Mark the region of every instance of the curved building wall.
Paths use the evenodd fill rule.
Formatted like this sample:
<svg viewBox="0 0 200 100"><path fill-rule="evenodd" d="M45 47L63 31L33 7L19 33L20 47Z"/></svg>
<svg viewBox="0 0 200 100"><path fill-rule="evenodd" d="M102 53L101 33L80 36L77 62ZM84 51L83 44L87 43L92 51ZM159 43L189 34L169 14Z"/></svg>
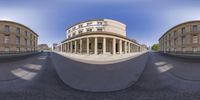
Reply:
<svg viewBox="0 0 200 100"><path fill-rule="evenodd" d="M172 28L165 33L159 40L159 48L161 52L168 53L200 53L200 21L189 21L191 22L186 22L178 25Z"/></svg>
<svg viewBox="0 0 200 100"><path fill-rule="evenodd" d="M56 46L56 50L59 51L68 53L83 54L96 54L94 55L103 54L123 54L137 52L145 51L145 48L136 42L126 37L126 25L120 22L114 20L108 19L100 19L96 20L90 20L82 22L79 23L71 26L66 30L67 32L67 39L63 41L59 44Z"/></svg>
<svg viewBox="0 0 200 100"><path fill-rule="evenodd" d="M126 36L126 25L120 22L109 19L99 19L97 20L90 20L78 23L69 27L66 31L66 36L67 38L71 38L78 35L83 34L87 32L87 33L91 32L89 33L98 32L111 32L122 36Z"/></svg>
<svg viewBox="0 0 200 100"><path fill-rule="evenodd" d="M11 53L22 52L35 51L37 50L37 46L38 36L37 34L27 27L21 24L15 22L9 21L0 21L0 52L3 53Z"/></svg>

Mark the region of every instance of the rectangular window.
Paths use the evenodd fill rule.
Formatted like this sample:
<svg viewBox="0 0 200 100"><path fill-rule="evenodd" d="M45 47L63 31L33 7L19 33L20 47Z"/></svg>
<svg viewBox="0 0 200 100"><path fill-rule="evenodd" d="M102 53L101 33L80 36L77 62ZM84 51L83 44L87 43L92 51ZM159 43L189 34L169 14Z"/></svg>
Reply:
<svg viewBox="0 0 200 100"><path fill-rule="evenodd" d="M7 43L5 44L9 43L9 36L6 35L4 39L4 43Z"/></svg>
<svg viewBox="0 0 200 100"><path fill-rule="evenodd" d="M197 32L197 25L193 25L192 27L192 31L195 32Z"/></svg>
<svg viewBox="0 0 200 100"><path fill-rule="evenodd" d="M20 45L20 37L16 36L16 44L19 45Z"/></svg>
<svg viewBox="0 0 200 100"><path fill-rule="evenodd" d="M10 32L10 27L7 25L5 25L5 32Z"/></svg>
<svg viewBox="0 0 200 100"><path fill-rule="evenodd" d="M73 27L72 30L74 31L76 28L77 27Z"/></svg>
<svg viewBox="0 0 200 100"><path fill-rule="evenodd" d="M198 36L196 35L195 34L192 38L192 43L198 43Z"/></svg>
<svg viewBox="0 0 200 100"><path fill-rule="evenodd" d="M27 48L27 39L25 39L25 45Z"/></svg>
<svg viewBox="0 0 200 100"><path fill-rule="evenodd" d="M90 27L88 30L87 28L87 32L92 32L92 29Z"/></svg>
<svg viewBox="0 0 200 100"><path fill-rule="evenodd" d="M97 22L98 25L102 25L104 23L102 22Z"/></svg>
<svg viewBox="0 0 200 100"><path fill-rule="evenodd" d="M87 25L88 26L92 25L92 22L88 22Z"/></svg>
<svg viewBox="0 0 200 100"><path fill-rule="evenodd" d="M89 45L89 49L93 49L90 47L92 47L90 42Z"/></svg>
<svg viewBox="0 0 200 100"><path fill-rule="evenodd" d="M79 28L82 28L83 27L82 23L80 26L79 24Z"/></svg>
<svg viewBox="0 0 200 100"><path fill-rule="evenodd" d="M103 31L103 29L101 28L97 28L97 31Z"/></svg>
<svg viewBox="0 0 200 100"><path fill-rule="evenodd" d="M26 38L28 36L28 32L26 31L24 31Z"/></svg>
<svg viewBox="0 0 200 100"><path fill-rule="evenodd" d="M19 36L20 32L20 28L17 28L16 30L16 34L18 34Z"/></svg>
<svg viewBox="0 0 200 100"><path fill-rule="evenodd" d="M78 33L80 34L84 32L82 31L81 29Z"/></svg>
<svg viewBox="0 0 200 100"><path fill-rule="evenodd" d="M181 29L181 33L185 33L186 31L185 27Z"/></svg>
<svg viewBox="0 0 200 100"><path fill-rule="evenodd" d="M73 36L77 35L76 34L75 31L72 35Z"/></svg>
<svg viewBox="0 0 200 100"><path fill-rule="evenodd" d="M183 45L186 44L186 37L182 37L182 43Z"/></svg>

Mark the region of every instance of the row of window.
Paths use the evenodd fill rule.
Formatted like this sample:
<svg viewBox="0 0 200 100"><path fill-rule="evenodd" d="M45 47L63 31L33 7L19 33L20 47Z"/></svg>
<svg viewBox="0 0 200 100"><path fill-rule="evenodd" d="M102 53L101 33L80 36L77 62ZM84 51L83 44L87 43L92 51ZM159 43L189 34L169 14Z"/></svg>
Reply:
<svg viewBox="0 0 200 100"><path fill-rule="evenodd" d="M192 44L196 44L199 43L198 39L199 41L198 35L193 35L192 38ZM178 40L176 39L172 41L170 40L169 39L168 43L169 46L173 45L173 42L175 47L178 43ZM187 41L186 42L186 37L182 37L181 40L181 44L184 45L185 45ZM165 45L167 45L167 42L165 42Z"/></svg>
<svg viewBox="0 0 200 100"><path fill-rule="evenodd" d="M9 35L5 35L4 38L4 43L7 44L8 44L10 40L10 36ZM20 45L20 37L18 36L16 36L16 45ZM26 39L24 39L25 43L25 46L27 46L28 40ZM32 42L30 40L30 45L32 45ZM35 42L34 45L35 47Z"/></svg>
<svg viewBox="0 0 200 100"><path fill-rule="evenodd" d="M99 25L103 25L103 22L101 21L98 22L97 21L95 25L94 22L87 22L86 25L80 24L71 28L72 29L68 29L68 33L72 32L70 31L76 31L74 30L84 27L82 26L86 26Z"/></svg>
<svg viewBox="0 0 200 100"><path fill-rule="evenodd" d="M5 29L4 32L10 32L10 26L9 25L5 25ZM21 29L20 28L16 28L16 34L19 35L20 35L21 31ZM26 37L27 35L28 37L28 31L24 31ZM32 34L31 33L31 35L32 35Z"/></svg>
<svg viewBox="0 0 200 100"><path fill-rule="evenodd" d="M192 28L191 32L198 32L198 26L196 25L192 25L192 26L191 30ZM168 37L169 39L171 36L176 37L178 36L177 33L177 31L175 31L171 34L173 35L169 34ZM182 28L181 29L181 34L182 34L186 33L186 28L184 27Z"/></svg>
<svg viewBox="0 0 200 100"><path fill-rule="evenodd" d="M99 31L103 31L103 28L96 28L96 30L93 28L88 28L87 27L86 32ZM72 33L72 35L68 35L69 38L72 37L76 36L76 32ZM84 31L85 30L80 30L79 29L78 34L82 34Z"/></svg>

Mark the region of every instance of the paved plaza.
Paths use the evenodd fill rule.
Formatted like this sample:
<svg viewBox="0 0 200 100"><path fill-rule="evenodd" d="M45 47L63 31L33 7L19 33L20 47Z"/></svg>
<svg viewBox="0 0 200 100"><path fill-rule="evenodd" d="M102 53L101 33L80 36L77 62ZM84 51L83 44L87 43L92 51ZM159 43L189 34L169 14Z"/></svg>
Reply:
<svg viewBox="0 0 200 100"><path fill-rule="evenodd" d="M52 63L52 59L50 53L44 53L29 57L25 59L18 59L10 61L2 62L0 64L1 73L0 82L0 99L3 100L200 100L200 78L198 77L200 74L200 62L197 60L184 59L172 57L164 56L154 53L148 52L148 60L146 64L145 69L138 81L133 85L125 89L113 92L90 92L80 91L72 88L64 84L56 73L55 68ZM70 66L68 65L62 65L65 66ZM18 66L15 65L18 64Z"/></svg>

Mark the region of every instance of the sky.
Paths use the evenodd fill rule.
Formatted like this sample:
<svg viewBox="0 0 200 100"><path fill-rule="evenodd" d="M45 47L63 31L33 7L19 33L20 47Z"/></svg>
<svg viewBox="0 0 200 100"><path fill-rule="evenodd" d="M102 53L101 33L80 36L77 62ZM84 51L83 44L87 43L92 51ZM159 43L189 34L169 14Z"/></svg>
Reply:
<svg viewBox="0 0 200 100"><path fill-rule="evenodd" d="M200 20L200 1L196 0L0 0L0 20L8 20L17 22L23 24L31 29L36 32L39 36L38 44L42 44L44 43L50 46L54 43L58 43L64 40L66 35L65 31L68 26L72 25L81 21L92 19L106 18L116 20L126 24L126 32L128 38L137 40L141 44L146 44L148 47L155 43L158 43L158 39L168 30L174 26L178 24L182 23L186 21L196 20Z"/></svg>

